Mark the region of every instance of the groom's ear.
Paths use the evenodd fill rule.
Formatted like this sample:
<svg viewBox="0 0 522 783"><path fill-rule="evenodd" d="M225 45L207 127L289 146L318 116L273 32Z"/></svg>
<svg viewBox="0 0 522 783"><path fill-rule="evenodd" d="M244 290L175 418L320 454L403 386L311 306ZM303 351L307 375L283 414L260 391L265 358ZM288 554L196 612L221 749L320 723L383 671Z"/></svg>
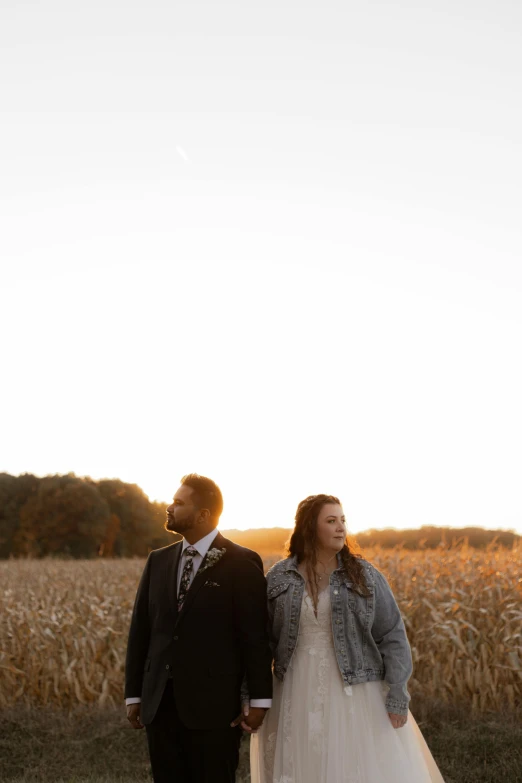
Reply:
<svg viewBox="0 0 522 783"><path fill-rule="evenodd" d="M210 519L210 513L209 509L204 508L200 510L200 520L205 523L207 523Z"/></svg>

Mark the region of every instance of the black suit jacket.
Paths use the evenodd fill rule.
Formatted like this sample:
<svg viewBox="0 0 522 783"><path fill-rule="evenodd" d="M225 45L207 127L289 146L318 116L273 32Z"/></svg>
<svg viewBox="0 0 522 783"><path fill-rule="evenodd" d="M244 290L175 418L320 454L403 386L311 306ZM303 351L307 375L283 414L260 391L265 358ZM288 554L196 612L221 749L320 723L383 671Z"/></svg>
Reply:
<svg viewBox="0 0 522 783"><path fill-rule="evenodd" d="M239 714L241 682L245 676L250 698L270 698L272 694L271 654L268 641L266 585L261 558L257 553L233 543L218 533L210 548L226 549L225 553L215 565L204 570L205 560L195 576L187 594L181 611L177 612L177 575L182 546L181 541L150 553L137 591L127 647L125 697L142 697L140 719L145 726L153 721L167 682L171 675L177 711L183 724L190 729L225 728Z"/></svg>

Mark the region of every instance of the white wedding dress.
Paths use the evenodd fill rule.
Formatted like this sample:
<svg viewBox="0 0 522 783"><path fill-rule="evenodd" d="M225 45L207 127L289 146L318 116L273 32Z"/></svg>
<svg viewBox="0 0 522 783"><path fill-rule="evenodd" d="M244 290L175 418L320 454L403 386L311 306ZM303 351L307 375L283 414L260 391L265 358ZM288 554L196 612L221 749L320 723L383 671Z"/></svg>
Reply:
<svg viewBox="0 0 522 783"><path fill-rule="evenodd" d="M251 783L445 783L411 712L405 727L393 729L385 708L387 686L380 680L344 687L335 656L331 626L330 596L327 588L319 595L318 616L314 614L312 600L304 593L297 646L283 683L274 677L274 701L259 732L251 737Z"/></svg>

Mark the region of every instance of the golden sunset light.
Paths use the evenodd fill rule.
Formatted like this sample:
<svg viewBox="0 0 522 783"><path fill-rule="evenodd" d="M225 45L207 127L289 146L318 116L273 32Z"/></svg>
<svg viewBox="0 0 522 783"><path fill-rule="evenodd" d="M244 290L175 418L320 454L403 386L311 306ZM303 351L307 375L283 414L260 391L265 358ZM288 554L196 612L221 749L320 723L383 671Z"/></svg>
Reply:
<svg viewBox="0 0 522 783"><path fill-rule="evenodd" d="M522 371L517 358L521 332L520 270L512 264L411 261L321 262L311 257L298 264L286 261L201 263L157 262L98 265L96 260L69 267L21 265L8 270L6 299L2 314L7 341L5 360L12 364L11 381L2 388L6 417L2 440L2 470L13 473L74 473L95 478L114 477L139 484L152 499L170 500L183 473L194 471L213 477L222 487L225 499L222 528L291 526L297 502L309 494L325 491L340 496L353 532L373 527L417 527L423 524L497 527L522 531L517 478L520 474Z"/></svg>

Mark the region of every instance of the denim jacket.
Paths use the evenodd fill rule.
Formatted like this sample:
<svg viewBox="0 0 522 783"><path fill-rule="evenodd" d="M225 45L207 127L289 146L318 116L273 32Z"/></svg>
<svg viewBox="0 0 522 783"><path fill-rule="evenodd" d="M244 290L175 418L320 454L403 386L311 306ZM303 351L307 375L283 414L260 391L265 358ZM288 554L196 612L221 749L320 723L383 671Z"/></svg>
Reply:
<svg viewBox="0 0 522 783"><path fill-rule="evenodd" d="M401 614L390 587L384 576L369 562L361 560L370 596L360 596L353 588L353 584L343 570L338 555L338 568L330 576L330 591L334 648L340 672L345 686L375 680L384 680L389 687L386 699L386 708L389 713L407 714L410 697L406 686L412 672L411 652ZM270 635L274 662L274 673L280 680L284 678L297 644L301 607L304 592L305 582L297 567L297 558L293 556L275 564L267 573Z"/></svg>

